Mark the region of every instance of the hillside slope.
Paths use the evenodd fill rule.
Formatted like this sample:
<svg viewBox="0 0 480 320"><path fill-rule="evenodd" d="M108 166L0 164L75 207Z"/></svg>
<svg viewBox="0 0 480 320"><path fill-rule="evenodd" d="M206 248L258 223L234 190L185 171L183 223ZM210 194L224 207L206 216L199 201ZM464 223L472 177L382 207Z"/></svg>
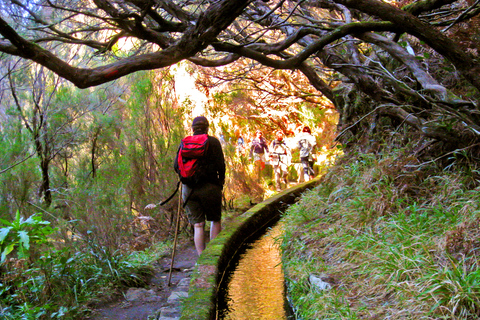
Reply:
<svg viewBox="0 0 480 320"><path fill-rule="evenodd" d="M319 186L303 195L302 200L288 210L285 215L285 232L282 246L284 265L290 298L299 319L477 319L480 312L480 272L478 268L480 239L479 217L480 212L478 179L472 163L460 163L458 155L452 153L448 167L435 161L422 162L405 148L390 150L383 154L353 153L343 156L324 176ZM327 290L320 289L315 283L319 279L327 283Z"/></svg>

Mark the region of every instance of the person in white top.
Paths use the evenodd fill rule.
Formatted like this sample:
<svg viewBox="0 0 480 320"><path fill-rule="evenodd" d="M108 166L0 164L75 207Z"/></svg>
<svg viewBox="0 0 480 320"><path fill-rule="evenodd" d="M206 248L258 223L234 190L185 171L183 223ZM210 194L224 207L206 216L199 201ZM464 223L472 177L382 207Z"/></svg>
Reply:
<svg viewBox="0 0 480 320"><path fill-rule="evenodd" d="M316 141L315 137L311 134L311 130L308 126L304 126L301 133L297 137L297 146L300 151L300 158L303 168L304 180L308 181L315 176L315 172L313 168L314 158L316 147Z"/></svg>
<svg viewBox="0 0 480 320"><path fill-rule="evenodd" d="M283 183L287 187L288 185L288 168L291 163L291 152L289 148L286 144L284 140L284 136L282 131L278 130L276 133L276 137L270 145L269 150L270 162L273 167L275 176L276 190L281 192Z"/></svg>

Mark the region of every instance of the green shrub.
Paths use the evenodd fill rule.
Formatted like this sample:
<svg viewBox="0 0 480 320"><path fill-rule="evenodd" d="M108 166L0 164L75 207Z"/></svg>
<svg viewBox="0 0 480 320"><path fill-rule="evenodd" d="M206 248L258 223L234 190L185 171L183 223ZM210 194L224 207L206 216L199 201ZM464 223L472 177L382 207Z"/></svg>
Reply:
<svg viewBox="0 0 480 320"><path fill-rule="evenodd" d="M33 215L26 219L23 218L17 210L16 216L14 221L10 222L0 218L0 222L3 226L0 230L0 244L1 252L0 264L5 262L7 256L15 249L17 249L17 254L19 259L25 259L30 256L31 243L36 245L46 243L48 235L52 234L55 230L50 227L50 222L42 220L41 214L38 213Z"/></svg>
<svg viewBox="0 0 480 320"><path fill-rule="evenodd" d="M71 248L56 249L51 246L44 248L43 253L36 253L37 257L33 259L28 259L34 250L39 251L40 247L32 245L46 244L49 236L54 230L50 228L48 222L42 220L40 215L35 215L25 220L17 214L17 218L13 222L1 221L6 226L1 229L2 239L2 251L7 256L14 248L18 253L16 258L4 259L1 266L3 270L0 280L0 319L71 319L80 317L89 311L87 307L89 302L99 299L105 294L111 295L118 289L131 286L137 287L146 285L153 272L152 263L167 253L170 245L161 243L142 253L136 252L128 254L124 254L117 250L112 252L108 247L101 246L95 237L80 239Z"/></svg>

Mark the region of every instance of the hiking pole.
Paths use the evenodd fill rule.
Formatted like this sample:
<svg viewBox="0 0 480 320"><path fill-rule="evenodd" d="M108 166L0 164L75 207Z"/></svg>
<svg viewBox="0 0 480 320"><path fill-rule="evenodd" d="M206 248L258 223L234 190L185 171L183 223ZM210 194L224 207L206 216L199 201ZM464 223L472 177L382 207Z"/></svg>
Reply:
<svg viewBox="0 0 480 320"><path fill-rule="evenodd" d="M177 218L176 222L174 240L170 267L167 286L171 286L171 278L174 261L175 254L176 250L176 246L178 233L180 220L180 214L182 206L182 188L180 185L179 200L177 214Z"/></svg>

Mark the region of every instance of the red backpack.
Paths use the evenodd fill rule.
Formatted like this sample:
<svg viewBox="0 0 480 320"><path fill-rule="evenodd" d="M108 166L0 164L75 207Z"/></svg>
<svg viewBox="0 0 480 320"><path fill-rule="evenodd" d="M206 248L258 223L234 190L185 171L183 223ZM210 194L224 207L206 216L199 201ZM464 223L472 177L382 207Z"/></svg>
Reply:
<svg viewBox="0 0 480 320"><path fill-rule="evenodd" d="M190 186L194 186L205 180L206 176L205 169L205 163L204 159L208 149L208 134L201 134L199 135L187 136L182 141L177 155L178 169L177 173L179 174L180 180L183 184Z"/></svg>

